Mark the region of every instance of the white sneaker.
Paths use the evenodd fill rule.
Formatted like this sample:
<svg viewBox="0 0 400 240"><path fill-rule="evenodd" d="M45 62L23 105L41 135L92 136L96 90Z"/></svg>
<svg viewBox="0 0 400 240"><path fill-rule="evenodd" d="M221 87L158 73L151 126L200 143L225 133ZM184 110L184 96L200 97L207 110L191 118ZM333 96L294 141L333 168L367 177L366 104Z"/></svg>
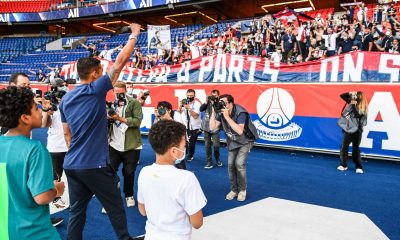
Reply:
<svg viewBox="0 0 400 240"><path fill-rule="evenodd" d="M103 208L102 207L101 213L103 214L107 214L106 210Z"/></svg>
<svg viewBox="0 0 400 240"><path fill-rule="evenodd" d="M245 201L246 197L246 191L240 191L237 198L237 201Z"/></svg>
<svg viewBox="0 0 400 240"><path fill-rule="evenodd" d="M340 165L340 166L337 167L337 170L344 171L345 171L349 168L348 167L344 167Z"/></svg>
<svg viewBox="0 0 400 240"><path fill-rule="evenodd" d="M233 200L238 194L236 192L230 191L226 196L226 200Z"/></svg>
<svg viewBox="0 0 400 240"><path fill-rule="evenodd" d="M134 207L135 205L135 201L133 196L131 197L127 197L126 200L127 207Z"/></svg>
<svg viewBox="0 0 400 240"><path fill-rule="evenodd" d="M364 174L363 169L357 168L356 171L356 173L361 174L363 174L363 172Z"/></svg>

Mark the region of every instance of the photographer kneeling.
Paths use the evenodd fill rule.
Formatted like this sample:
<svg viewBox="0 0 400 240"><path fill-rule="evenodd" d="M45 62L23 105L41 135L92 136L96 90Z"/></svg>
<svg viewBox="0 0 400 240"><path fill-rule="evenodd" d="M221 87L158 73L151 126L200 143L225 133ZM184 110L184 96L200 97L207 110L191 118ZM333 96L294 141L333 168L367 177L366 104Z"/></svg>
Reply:
<svg viewBox="0 0 400 240"><path fill-rule="evenodd" d="M143 116L141 104L138 100L131 98L126 95L127 90L124 82L117 81L114 86L114 92L116 96L116 100L112 107L108 110L109 120L109 141L110 163L116 172L122 162L123 166L122 172L124 177L124 191L127 207L132 207L135 205L134 194L134 182L135 172L140 155L140 151L142 148L142 140L140 132L140 127Z"/></svg>
<svg viewBox="0 0 400 240"><path fill-rule="evenodd" d="M213 109L210 120L210 129L213 130L217 129L221 126L225 133L229 152L228 159L228 171L230 182L230 187L231 191L226 195L226 200L231 200L237 196L237 201L244 201L246 198L246 192L247 188L246 181L246 165L247 157L255 141L258 137L257 131L251 120L250 116L246 109L239 105L234 103L234 98L228 94L220 95L220 100L217 105L218 115L214 109Z"/></svg>

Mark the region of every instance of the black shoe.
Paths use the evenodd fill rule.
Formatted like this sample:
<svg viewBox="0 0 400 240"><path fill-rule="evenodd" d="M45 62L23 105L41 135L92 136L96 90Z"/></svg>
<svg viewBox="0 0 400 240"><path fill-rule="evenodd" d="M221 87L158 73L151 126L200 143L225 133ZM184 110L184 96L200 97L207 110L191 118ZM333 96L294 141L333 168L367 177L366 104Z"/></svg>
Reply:
<svg viewBox="0 0 400 240"><path fill-rule="evenodd" d="M190 162L193 160L193 157L191 157L189 158L188 156L187 161Z"/></svg>
<svg viewBox="0 0 400 240"><path fill-rule="evenodd" d="M54 227L59 225L60 224L64 221L64 218L51 218L52 225L54 226Z"/></svg>
<svg viewBox="0 0 400 240"><path fill-rule="evenodd" d="M213 164L210 162L209 161L205 167L203 168L208 169L209 169L213 168Z"/></svg>
<svg viewBox="0 0 400 240"><path fill-rule="evenodd" d="M223 165L223 163L219 160L217 160L216 163L218 167L222 167Z"/></svg>

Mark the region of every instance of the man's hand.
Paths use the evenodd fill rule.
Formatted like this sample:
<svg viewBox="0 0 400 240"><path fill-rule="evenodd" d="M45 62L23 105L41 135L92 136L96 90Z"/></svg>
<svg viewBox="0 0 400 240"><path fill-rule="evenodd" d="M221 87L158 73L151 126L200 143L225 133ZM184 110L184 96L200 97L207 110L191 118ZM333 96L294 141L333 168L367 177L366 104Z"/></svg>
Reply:
<svg viewBox="0 0 400 240"><path fill-rule="evenodd" d="M62 196L64 192L65 188L65 186L64 182L59 182L55 180L54 183L54 187L56 190L57 191L56 198Z"/></svg>
<svg viewBox="0 0 400 240"><path fill-rule="evenodd" d="M51 104L50 100L46 100L46 99L42 97L40 101L41 101L42 105L42 108L46 110L50 109L51 105Z"/></svg>
<svg viewBox="0 0 400 240"><path fill-rule="evenodd" d="M184 104L184 108L187 110L190 110L191 107L190 104L186 104L185 106Z"/></svg>
<svg viewBox="0 0 400 240"><path fill-rule="evenodd" d="M154 112L155 113L155 117L159 118L160 116L158 112L158 109L155 109Z"/></svg>
<svg viewBox="0 0 400 240"><path fill-rule="evenodd" d="M118 114L113 114L115 115L110 116L111 119L116 120L118 121L120 117Z"/></svg>
<svg viewBox="0 0 400 240"><path fill-rule="evenodd" d="M229 109L225 108L224 108L220 110L225 119L226 119L230 117L229 114Z"/></svg>
<svg viewBox="0 0 400 240"><path fill-rule="evenodd" d="M132 33L134 36L138 37L140 33L141 26L138 24L134 23L133 22L130 26Z"/></svg>

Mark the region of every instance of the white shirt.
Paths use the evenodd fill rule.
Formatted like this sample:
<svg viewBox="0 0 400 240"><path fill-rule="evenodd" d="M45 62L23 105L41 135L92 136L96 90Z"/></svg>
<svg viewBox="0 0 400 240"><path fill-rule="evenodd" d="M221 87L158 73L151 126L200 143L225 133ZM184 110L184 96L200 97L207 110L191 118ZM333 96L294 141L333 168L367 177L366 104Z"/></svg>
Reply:
<svg viewBox="0 0 400 240"><path fill-rule="evenodd" d="M115 50L113 49L109 50L111 49L109 49L101 51L101 53L99 55L100 58L103 58L109 61L112 61L112 54L113 54Z"/></svg>
<svg viewBox="0 0 400 240"><path fill-rule="evenodd" d="M278 65L279 67L279 63L280 63L282 59L282 55L277 52L273 52L271 56L271 60L274 64L276 66Z"/></svg>
<svg viewBox="0 0 400 240"><path fill-rule="evenodd" d="M330 35L323 35L322 37L325 41L325 46L326 46L328 51L335 51L336 49L336 41L337 35L338 34L334 33Z"/></svg>
<svg viewBox="0 0 400 240"><path fill-rule="evenodd" d="M47 148L49 152L55 153L62 152L67 152L68 150L65 140L64 135L61 119L60 111L59 110L54 112L52 116L51 125L48 130L47 144Z"/></svg>
<svg viewBox="0 0 400 240"><path fill-rule="evenodd" d="M199 116L196 120L185 108L182 107L183 110L181 114L180 115L180 120L174 120L183 124L187 127L187 115L188 113L190 117L189 126L189 130L193 130L200 129L201 127L200 107L202 105L198 101L194 100L190 105L190 110L200 115Z"/></svg>
<svg viewBox="0 0 400 240"><path fill-rule="evenodd" d="M195 46L191 45L190 48L190 50L192 54L192 59L196 59L196 58L200 57L200 50L198 46Z"/></svg>
<svg viewBox="0 0 400 240"><path fill-rule="evenodd" d="M110 142L109 143L111 147L120 152L125 152L125 131L124 133L121 129L121 125L126 124L118 121L117 120L114 124L113 122L113 126L110 138ZM124 107L118 107L116 111L119 116L124 117L125 115L126 106L122 106Z"/></svg>
<svg viewBox="0 0 400 240"><path fill-rule="evenodd" d="M138 202L144 204L147 216L146 227L146 240L187 240L191 239L192 226L189 220L189 216L194 214L201 210L206 205L207 200L195 175L189 171L175 168L173 165L160 165L155 163L151 165L144 167L141 171L138 178Z"/></svg>

